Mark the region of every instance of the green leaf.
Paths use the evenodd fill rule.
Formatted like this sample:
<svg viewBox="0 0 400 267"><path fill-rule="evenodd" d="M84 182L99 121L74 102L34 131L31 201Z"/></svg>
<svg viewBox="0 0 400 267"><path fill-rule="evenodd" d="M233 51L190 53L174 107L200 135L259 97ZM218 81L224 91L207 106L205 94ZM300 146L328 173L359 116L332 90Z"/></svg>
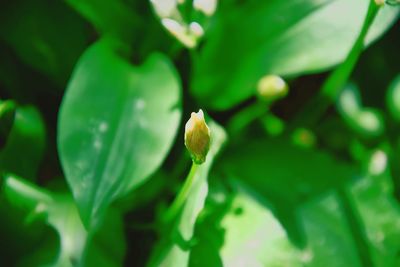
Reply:
<svg viewBox="0 0 400 267"><path fill-rule="evenodd" d="M254 139L250 142L240 143L228 149L221 157L217 170L222 175L241 181L259 195L262 201L270 203L275 215L281 222L288 233L289 238L297 245L301 247L305 246L307 240L299 219L297 215L297 208L311 199L325 194L334 188L339 186L354 176L355 172L354 168L336 160L327 154L309 149L301 148L291 144L287 139Z"/></svg>
<svg viewBox="0 0 400 267"><path fill-rule="evenodd" d="M342 206L337 194L332 192L327 192L323 197L314 199L299 208L298 212L299 220L304 229L307 240L307 244L303 251L301 258L305 265L317 267L322 266L330 267L343 266L349 266L360 267L362 266L354 239Z"/></svg>
<svg viewBox="0 0 400 267"><path fill-rule="evenodd" d="M335 159L328 154L310 149L302 148L292 144L285 138L272 138L270 139L256 139L232 146L223 154L217 166L220 171L243 181L252 188L254 188L261 194L270 198L276 203L285 203L289 205L296 205L306 200L311 196L315 196L321 194L342 183L351 177L356 173L354 168ZM288 191L287 185L291 185Z"/></svg>
<svg viewBox="0 0 400 267"><path fill-rule="evenodd" d="M400 207L393 195L393 190L388 169L382 169L386 163L386 155L378 153L375 164L370 167L371 174L366 175L358 173L359 178L353 181L347 178L355 177L353 168L336 161L324 153L297 148L278 140L254 140L226 152L218 163L217 173L234 181L237 188L247 190L249 196L274 213L284 226L291 240L297 243L296 234L305 240L299 243L302 249L300 259L306 266L361 266L371 261L377 266L396 266L400 261L398 254L400 250L399 236L400 218ZM238 252L246 249L240 246L246 241L239 239L230 246L238 248L236 253L232 251L231 255L247 255ZM346 188L349 193L348 207L339 191L334 190L340 187ZM246 220L256 222L255 217L251 220L244 209L240 212ZM226 239L230 229L226 227L224 246L229 244ZM229 227L235 229L247 229L243 226L236 225ZM259 259L258 255L251 255L247 260ZM274 266L261 261L262 266ZM220 254L224 261L223 250L223 246ZM237 232L238 238L243 230ZM248 243L258 243L254 240Z"/></svg>
<svg viewBox="0 0 400 267"><path fill-rule="evenodd" d="M29 257L25 257L21 263L22 266L32 266L33 263L38 266L121 266L125 251L125 242L123 232L123 228L122 217L120 213L110 209L102 225L94 231L87 232L82 223L76 206L70 194L62 193L53 193L48 191L18 177L13 175L6 175L3 192L7 200L16 207L29 213L25 220L28 224L32 220L41 220L56 230L58 237L57 243L50 246L45 243L43 248L37 247L35 252ZM56 247L58 248L56 252L48 249ZM53 255L43 255L54 253Z"/></svg>
<svg viewBox="0 0 400 267"><path fill-rule="evenodd" d="M369 249L373 262L375 266L398 266L400 263L400 205L394 197L393 191L393 186L388 168L384 172L378 175L367 175L361 179L353 183L351 187L352 197L354 204L359 213L366 230L366 235L369 245Z"/></svg>
<svg viewBox="0 0 400 267"><path fill-rule="evenodd" d="M202 250L207 250L209 255L217 254L220 259L221 264L217 264L218 260L213 256L214 261L205 255L192 260L192 266L263 266L267 267L274 266L360 266L353 240L345 219L338 206L336 194L330 193L321 198L311 200L298 206L297 215L307 238L306 245L302 248L296 247L289 239L286 231L275 217L271 203L252 188L248 187L244 183L234 179L230 179L235 191L225 198L231 198L228 210L221 214L218 224L219 231L222 236L219 250L212 252L215 247L211 241L215 240L209 235L215 234L212 229L213 224L208 225L204 231L196 232L198 245L194 247L194 252L200 245Z"/></svg>
<svg viewBox="0 0 400 267"><path fill-rule="evenodd" d="M158 245L148 265L149 266L179 267L188 266L190 253L190 245L193 238L194 229L197 218L203 208L208 192L208 174L215 158L226 138L225 131L220 126L213 122L209 123L211 134L211 146L207 156L207 160L199 166L195 175L195 180L189 193L183 208L171 232L167 231L165 235Z"/></svg>
<svg viewBox="0 0 400 267"><path fill-rule="evenodd" d="M129 5L120 0L109 1L99 0L64 0L92 24L100 34L107 35L129 42L133 40L136 27L139 21L137 16Z"/></svg>
<svg viewBox="0 0 400 267"><path fill-rule="evenodd" d="M301 252L290 243L285 231L280 224L275 218L272 212L256 201L248 192L240 190L234 197L231 208L221 221L221 226L224 230L224 242L220 251L220 256L224 266L236 267L243 266L302 266L296 256Z"/></svg>
<svg viewBox="0 0 400 267"><path fill-rule="evenodd" d="M88 40L86 27L82 20L69 9L65 4L60 1L55 1L41 0L33 2L28 0L20 0L5 2L0 11L0 38L10 45L25 64L29 65L51 79L59 85L64 85L70 74L76 61L86 46Z"/></svg>
<svg viewBox="0 0 400 267"><path fill-rule="evenodd" d="M0 170L8 172L12 172L18 175L23 176L32 180L36 178L37 172L43 156L45 145L46 130L42 116L36 108L32 106L17 106L14 117L14 122L6 140L6 144L0 152Z"/></svg>
<svg viewBox="0 0 400 267"><path fill-rule="evenodd" d="M104 39L90 47L79 60L64 97L59 116L58 135L59 154L66 178L71 188L85 226L89 228L96 224L110 204L141 184L159 167L169 151L176 134L181 115L180 85L178 76L169 60L160 54L154 54L141 66L132 66L111 49Z"/></svg>
<svg viewBox="0 0 400 267"><path fill-rule="evenodd" d="M221 4L214 23L207 33L207 39L203 47L194 59L194 70L192 92L203 104L215 109L227 109L252 96L255 92L256 83L263 75L272 74L287 76L297 76L301 74L320 72L325 70L342 61L346 56L355 40L360 29L366 12L369 1L359 0L349 1L345 0L329 1L325 0L313 1L247 1L238 7L229 3ZM377 38L394 22L398 14L398 10L390 7L383 7L367 38L368 43Z"/></svg>

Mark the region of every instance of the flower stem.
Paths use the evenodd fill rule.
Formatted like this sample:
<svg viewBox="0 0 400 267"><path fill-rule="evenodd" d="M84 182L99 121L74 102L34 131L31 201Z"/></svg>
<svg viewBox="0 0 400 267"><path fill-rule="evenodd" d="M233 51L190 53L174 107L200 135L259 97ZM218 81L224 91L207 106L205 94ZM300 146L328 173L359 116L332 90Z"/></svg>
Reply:
<svg viewBox="0 0 400 267"><path fill-rule="evenodd" d="M166 212L163 218L163 223L167 223L174 219L178 214L183 206L188 196L193 184L196 173L197 170L199 165L193 162L192 161L192 165L188 175L186 178L184 183L178 194L171 205Z"/></svg>
<svg viewBox="0 0 400 267"><path fill-rule="evenodd" d="M379 9L374 0L370 0L368 10L363 25L359 34L344 62L334 71L331 74L324 83L319 94L308 103L303 110L293 121L288 130L290 131L300 126L311 127L322 117L329 106L337 97L348 80L353 70L364 47L364 41L369 29L373 22L377 14Z"/></svg>

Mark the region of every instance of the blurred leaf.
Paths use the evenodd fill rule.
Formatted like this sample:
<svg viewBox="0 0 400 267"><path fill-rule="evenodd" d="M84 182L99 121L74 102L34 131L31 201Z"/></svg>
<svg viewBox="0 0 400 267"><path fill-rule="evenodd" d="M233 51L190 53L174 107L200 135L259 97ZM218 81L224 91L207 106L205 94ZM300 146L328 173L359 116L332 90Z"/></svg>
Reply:
<svg viewBox="0 0 400 267"><path fill-rule="evenodd" d="M146 180L160 165L167 155L176 134L181 114L180 86L178 76L168 59L159 54L154 54L140 67L133 66L113 52L104 40L95 44L86 51L76 67L63 100L59 117L58 138L59 152L64 171L80 211L81 217L87 228L95 225L105 212L106 208L116 199L123 196Z"/></svg>
<svg viewBox="0 0 400 267"><path fill-rule="evenodd" d="M365 226L367 238L369 242L369 250L375 266L399 266L400 262L400 208L399 204L394 197L392 181L388 169L379 175L368 175L357 181L351 186L352 198L356 207Z"/></svg>
<svg viewBox="0 0 400 267"><path fill-rule="evenodd" d="M153 254L148 266L164 266L179 267L188 266L190 253L190 244L193 239L194 228L198 216L203 208L208 192L208 173L216 155L227 138L225 132L220 126L213 122L209 123L212 138L210 151L207 156L207 160L203 164L199 166L195 175L195 180L189 193L180 215L170 233L167 232L164 239L160 241Z"/></svg>
<svg viewBox="0 0 400 267"><path fill-rule="evenodd" d="M303 206L299 208L298 212L299 220L304 228L304 232L307 238L307 245L303 251L301 258L304 262L306 266L311 266L316 267L323 266L327 267L348 266L360 267L362 266L357 247L352 235L353 234L344 213L343 208L337 194L328 191L323 197L311 200Z"/></svg>
<svg viewBox="0 0 400 267"><path fill-rule="evenodd" d="M64 85L68 78L77 59L84 49L87 43L87 30L81 20L64 4L60 1L44 0L35 1L23 0L9 1L3 4L0 13L0 38L6 41L14 50L21 60L43 74L47 76L59 85Z"/></svg>
<svg viewBox="0 0 400 267"><path fill-rule="evenodd" d="M395 120L400 121L400 73L391 83L387 92L387 96L386 100L388 108L392 116Z"/></svg>
<svg viewBox="0 0 400 267"><path fill-rule="evenodd" d="M37 172L43 156L45 145L46 131L43 119L38 110L32 106L17 106L12 127L8 135L5 146L0 152L0 170L8 172L12 172L18 175L23 176L32 180L36 178Z"/></svg>
<svg viewBox="0 0 400 267"><path fill-rule="evenodd" d="M303 232L299 226L299 222L296 216L296 209L298 205L305 202L311 198L321 195L345 182L355 174L354 168L336 160L328 154L309 149L301 148L290 143L290 141L284 138L276 138L272 139L255 139L250 142L240 143L235 146L230 147L221 157L221 159L216 166L221 175L237 179L243 182L268 201L272 206L276 216L281 222L287 231L290 238L293 242L299 246L304 246L305 242L305 237Z"/></svg>
<svg viewBox="0 0 400 267"><path fill-rule="evenodd" d="M134 11L124 1L120 0L109 1L105 0L64 0L84 17L93 25L100 34L105 35L109 35L115 38L129 42L131 42L135 36L135 29L139 21L137 16Z"/></svg>
<svg viewBox="0 0 400 267"><path fill-rule="evenodd" d="M360 0L349 1L345 0L329 1L324 0L312 1L299 1L247 1L241 4L239 8L228 3L220 5L214 27L210 28L203 48L195 58L192 92L203 104L215 109L227 109L237 104L255 93L255 86L257 82L263 75L272 74L287 76L295 76L306 73L313 73L322 71L342 61L346 56L355 40L360 29L368 6L368 1ZM368 43L377 38L394 22L398 14L398 10L390 7L383 7L367 38Z"/></svg>
<svg viewBox="0 0 400 267"><path fill-rule="evenodd" d="M96 231L88 233L85 229L80 219L78 211L74 202L69 194L59 193L51 193L47 190L39 187L14 175L6 175L3 192L8 201L17 207L29 213L27 219L32 218L35 220L44 220L47 224L55 229L58 233L59 251L55 253L50 250L46 252L49 244L45 243L43 248L38 247L31 257L27 257L21 262L21 266L44 266L86 266L120 266L125 252L122 218L120 213L111 210L101 226ZM44 259L48 262L39 261ZM110 241L112 245L107 245ZM50 252L55 254L49 255Z"/></svg>
<svg viewBox="0 0 400 267"><path fill-rule="evenodd" d="M308 199L309 197L318 195L325 192L351 178L355 173L354 168L335 159L328 154L314 150L299 147L290 143L290 140L283 138L272 138L270 139L255 139L232 146L222 155L217 167L218 171L222 172L229 176L237 178L253 188L262 195L270 198L273 204L282 204L297 205ZM290 188L286 187L290 184Z"/></svg>
<svg viewBox="0 0 400 267"><path fill-rule="evenodd" d="M356 249L346 222L338 206L336 196L330 193L324 195L324 197L311 200L299 205L296 213L307 237L306 247L298 248L288 238L287 233L273 214L271 205L266 199L240 181L232 179L234 190L233 199L229 209L222 215L219 223L222 235L221 248L213 253L219 254L221 264L216 264L215 256L211 259L205 253L202 258L197 257L192 266L230 266L234 267L249 266L263 266L267 267L278 266L333 266L360 266ZM207 230L199 233L204 236L198 236L200 246L210 254L213 247L210 243L201 242L208 235ZM212 230L213 224L209 224L207 228ZM213 240L209 236L207 240Z"/></svg>

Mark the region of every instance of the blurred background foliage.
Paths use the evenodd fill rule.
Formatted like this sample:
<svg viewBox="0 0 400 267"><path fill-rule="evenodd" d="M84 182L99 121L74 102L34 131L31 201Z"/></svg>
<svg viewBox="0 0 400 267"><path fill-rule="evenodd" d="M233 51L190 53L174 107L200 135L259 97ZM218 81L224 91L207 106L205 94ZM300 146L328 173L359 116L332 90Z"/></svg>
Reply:
<svg viewBox="0 0 400 267"><path fill-rule="evenodd" d="M0 213L0 263L5 266L282 266L400 266L400 63L399 8L388 4L378 8L374 1L361 0L223 1L201 0L187 1L83 0L16 0L1 2L0 7L0 168L1 176ZM190 113L200 108L206 112L212 135L211 148L206 162L200 166L183 208L171 224L165 225L159 222L181 185L190 167L190 158L183 145L184 124ZM257 94L265 75L279 75L284 79L281 93L266 99Z"/></svg>

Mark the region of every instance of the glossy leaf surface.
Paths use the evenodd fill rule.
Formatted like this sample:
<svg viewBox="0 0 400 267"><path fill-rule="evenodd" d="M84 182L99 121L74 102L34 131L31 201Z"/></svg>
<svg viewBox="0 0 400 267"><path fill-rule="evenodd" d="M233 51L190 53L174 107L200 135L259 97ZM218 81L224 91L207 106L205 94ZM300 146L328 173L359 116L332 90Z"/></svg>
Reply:
<svg viewBox="0 0 400 267"><path fill-rule="evenodd" d="M79 208L84 224L88 227L103 216L108 205L145 181L161 164L168 152L176 133L181 114L180 105L180 87L178 78L171 63L162 55L154 54L141 66L133 66L114 52L104 40L95 44L87 50L80 60L70 81L59 115L58 142L60 155L65 174Z"/></svg>

